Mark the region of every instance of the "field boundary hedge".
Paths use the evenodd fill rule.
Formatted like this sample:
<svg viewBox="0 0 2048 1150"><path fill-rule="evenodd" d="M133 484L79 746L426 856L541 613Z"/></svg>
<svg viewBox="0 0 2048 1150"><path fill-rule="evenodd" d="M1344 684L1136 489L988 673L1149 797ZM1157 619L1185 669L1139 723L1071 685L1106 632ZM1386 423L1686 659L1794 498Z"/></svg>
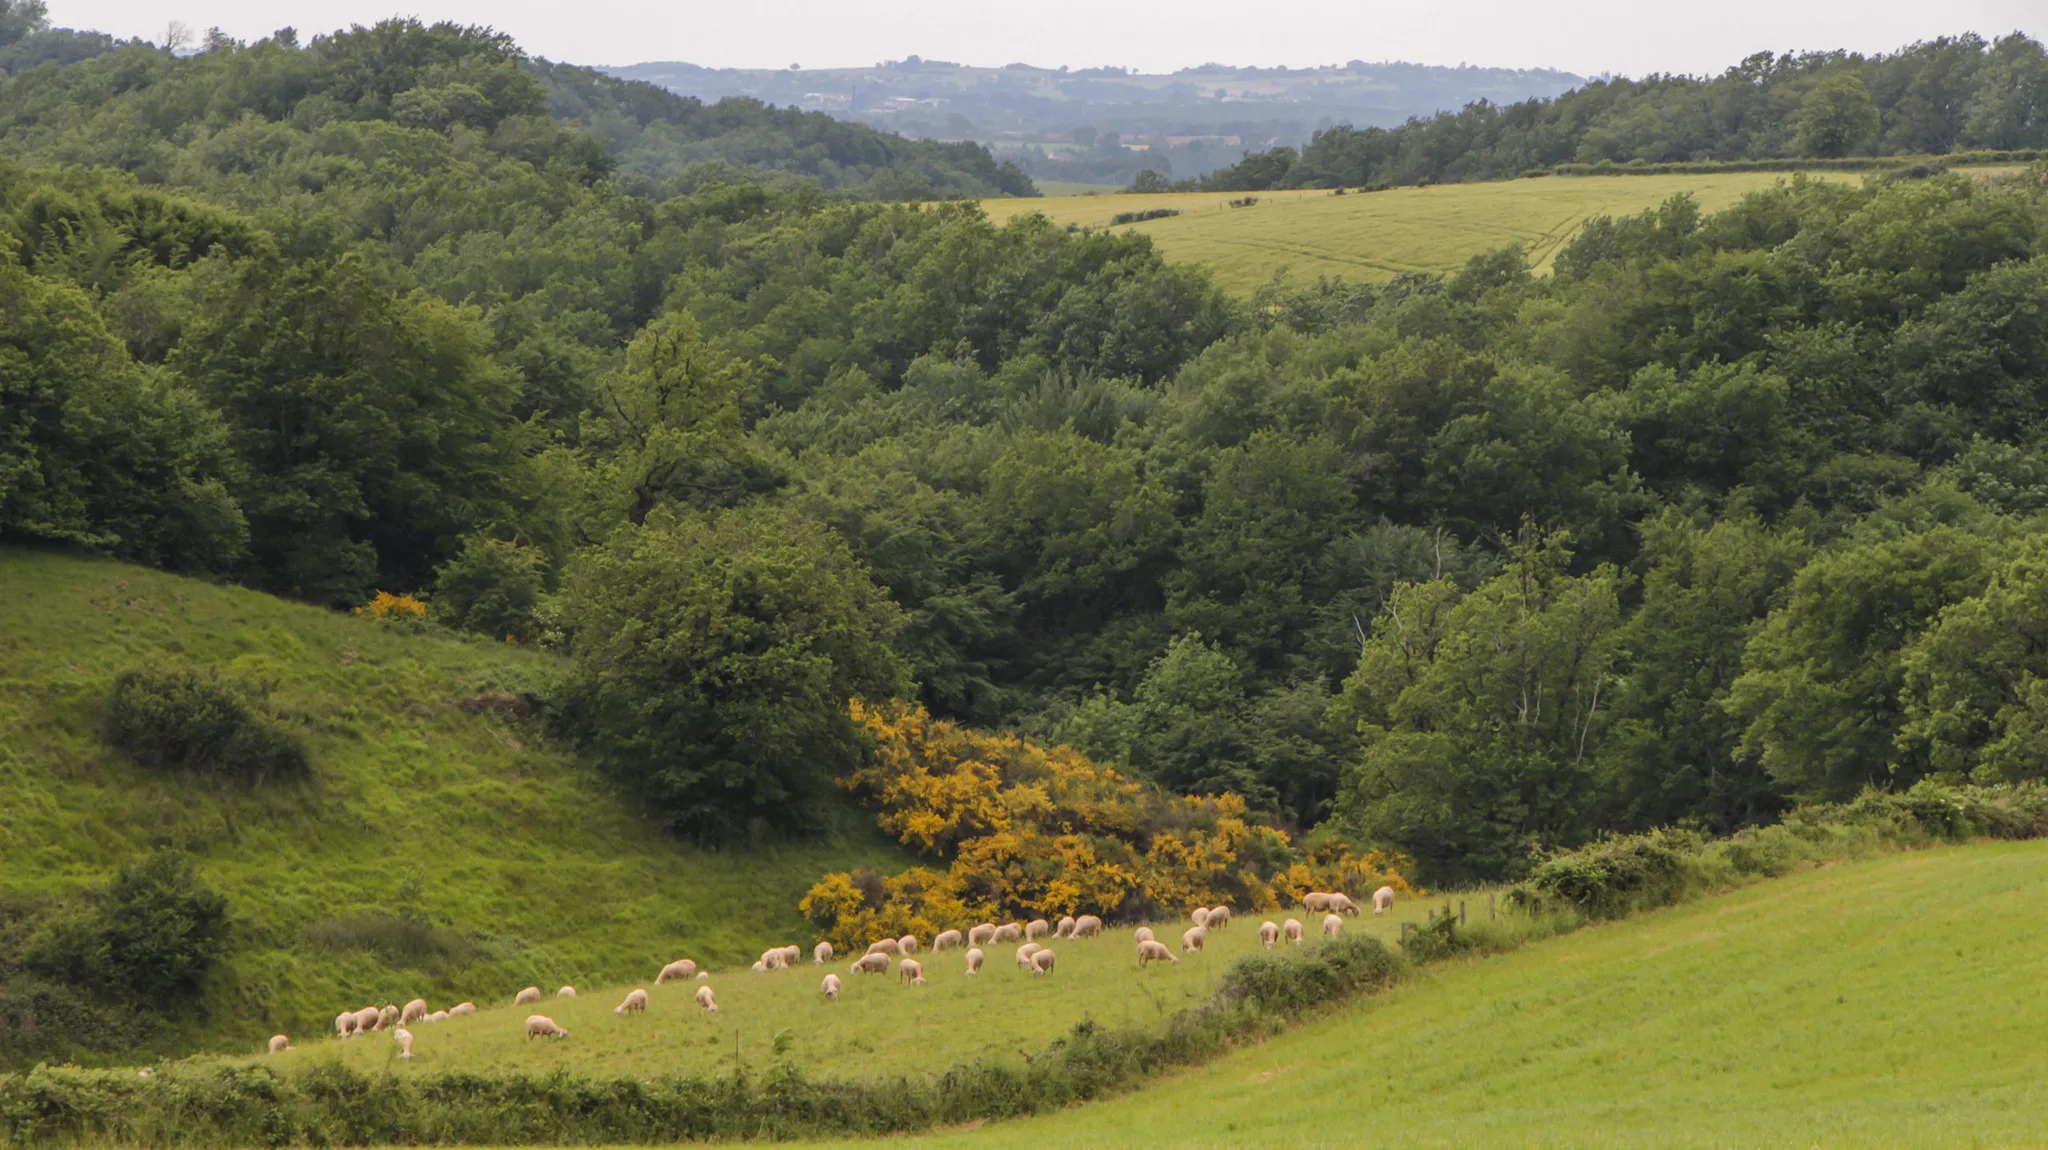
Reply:
<svg viewBox="0 0 2048 1150"><path fill-rule="evenodd" d="M20 1145L173 1146L420 1145L453 1143L576 1144L870 1136L1041 1113L1125 1090L1160 1072L1205 1061L1235 1044L1275 1034L1297 1016L1394 986L1420 966L1472 953L1500 953L1596 919L1618 918L1838 858L1985 838L2020 839L2048 836L2048 786L1954 788L1924 783L1904 793L1869 792L1851 803L1802 809L1779 824L1715 838L1673 829L1611 838L1545 859L1508 899L1530 913L1521 930L1492 923L1463 927L1447 912L1413 934L1402 954L1364 936L1343 937L1302 949L1253 954L1232 963L1209 1000L1174 1014L1162 1029L1107 1028L1086 1020L1020 1063L976 1060L936 1076L859 1082L811 1079L786 1060L724 1076L601 1079L562 1072L540 1076L445 1072L417 1077L361 1073L333 1064L283 1074L263 1064L168 1065L146 1078L133 1071L40 1066L26 1074L0 1076L0 1138Z"/></svg>
<svg viewBox="0 0 2048 1150"><path fill-rule="evenodd" d="M1694 161L1655 163L1635 162L1564 163L1532 170L1529 175L1650 175L1818 171L1875 171L1923 167L1933 169L1959 167L2033 163L2048 156L2048 150L2036 149L1976 150L1943 154L1825 158L1793 157L1722 161Z"/></svg>

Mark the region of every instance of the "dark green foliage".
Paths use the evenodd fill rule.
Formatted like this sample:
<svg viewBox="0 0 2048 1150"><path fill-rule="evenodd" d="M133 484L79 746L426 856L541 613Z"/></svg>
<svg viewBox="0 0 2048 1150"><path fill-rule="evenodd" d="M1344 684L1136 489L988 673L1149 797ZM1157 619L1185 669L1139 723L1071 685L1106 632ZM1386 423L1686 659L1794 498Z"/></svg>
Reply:
<svg viewBox="0 0 2048 1150"><path fill-rule="evenodd" d="M1686 862L1687 855L1699 849L1699 838L1679 831L1661 831L1650 834L1608 838L1540 863L1530 873L1525 886L1543 899L1568 905L1590 917L1616 918L1642 908L1665 905L1677 900L1691 878Z"/></svg>
<svg viewBox="0 0 2048 1150"><path fill-rule="evenodd" d="M1112 216L1110 223L1113 226L1143 222L1148 220L1173 217L1180 214L1179 209L1163 208L1148 209L1118 213Z"/></svg>
<svg viewBox="0 0 2048 1150"><path fill-rule="evenodd" d="M230 927L226 899L205 885L187 856L166 850L125 864L104 890L96 893L85 906L52 916L25 948L25 966L47 978L168 1013L180 1012L196 1000L211 969L227 953Z"/></svg>
<svg viewBox="0 0 2048 1150"><path fill-rule="evenodd" d="M535 548L486 536L470 536L464 540L461 551L435 573L429 614L446 626L496 638L528 642L536 636L535 611L546 588L547 558Z"/></svg>
<svg viewBox="0 0 2048 1150"><path fill-rule="evenodd" d="M1300 953L1283 950L1240 958L1226 971L1216 991L1219 1001L1243 1006L1262 1013L1293 1014L1324 1007L1333 1002L1391 985L1402 972L1402 963L1374 937L1342 936L1315 945Z"/></svg>
<svg viewBox="0 0 2048 1150"><path fill-rule="evenodd" d="M104 742L145 767L248 781L296 778L307 771L307 754L300 739L269 714L243 689L220 678L217 672L183 668L130 670L115 678L102 709L100 729Z"/></svg>

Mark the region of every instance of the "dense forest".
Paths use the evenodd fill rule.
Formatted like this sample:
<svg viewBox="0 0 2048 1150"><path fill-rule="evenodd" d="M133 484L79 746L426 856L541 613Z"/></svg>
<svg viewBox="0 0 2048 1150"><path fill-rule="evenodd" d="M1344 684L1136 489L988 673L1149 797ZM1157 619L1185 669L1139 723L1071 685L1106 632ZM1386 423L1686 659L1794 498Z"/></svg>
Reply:
<svg viewBox="0 0 2048 1150"><path fill-rule="evenodd" d="M292 46L287 37L180 58L136 45L21 72L0 91L0 539L86 548L338 607L413 594L440 625L565 652L554 714L654 817L690 836L804 827L810 802L862 752L846 700L903 696L943 717L1057 741L1188 794L1235 792L1285 823L1407 853L1429 883L1522 873L1542 852L1618 829L1767 821L1788 802L1931 778L2039 778L2048 670L2040 517L2047 510L2048 174L1786 182L1710 217L1682 197L1643 217L1594 220L1542 278L1506 249L1448 276L1278 292L1235 303L1138 236L1065 231L1033 216L998 228L973 206L855 203L788 179L710 181L684 191L624 168L655 132L546 116L548 89L499 36L397 22ZM585 106L637 94L592 82Z"/></svg>
<svg viewBox="0 0 2048 1150"><path fill-rule="evenodd" d="M1880 155L1943 155L1970 149L2005 151L2048 147L2048 56L2039 42L2017 33L1988 42L1977 35L1940 38L1869 58L1841 51L1753 55L1715 78L1663 75L1597 81L1554 97L1505 105L1484 101L1391 128L1342 125L1318 131L1305 146L1250 153L1239 163L1185 184L1205 190L1253 190L1296 187L1374 187L1509 178L1566 164L1734 162L1787 158ZM1145 180L1147 189L1167 185L1162 173Z"/></svg>

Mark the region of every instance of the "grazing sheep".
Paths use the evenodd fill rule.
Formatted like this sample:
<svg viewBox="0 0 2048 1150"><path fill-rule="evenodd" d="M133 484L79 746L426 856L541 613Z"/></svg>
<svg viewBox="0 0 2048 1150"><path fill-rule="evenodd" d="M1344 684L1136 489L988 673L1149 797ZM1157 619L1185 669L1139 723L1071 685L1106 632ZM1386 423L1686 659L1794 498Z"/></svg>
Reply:
<svg viewBox="0 0 2048 1150"><path fill-rule="evenodd" d="M1301 900L1305 910L1312 913L1323 913L1329 911L1331 895L1326 893L1318 892L1311 892L1303 895Z"/></svg>
<svg viewBox="0 0 2048 1150"><path fill-rule="evenodd" d="M399 1049L399 1059L410 1060L413 1055L414 1037L410 1031L401 1026L393 1030L393 1038Z"/></svg>
<svg viewBox="0 0 2048 1150"><path fill-rule="evenodd" d="M718 1008L713 990L709 985L699 986L695 996L695 1002L707 1012L714 1014L718 1012Z"/></svg>
<svg viewBox="0 0 2048 1150"><path fill-rule="evenodd" d="M1372 894L1372 903L1376 915L1384 914L1393 908L1395 899L1395 890L1390 886L1382 886Z"/></svg>
<svg viewBox="0 0 2048 1150"><path fill-rule="evenodd" d="M981 946L992 941L997 928L993 923L983 923L970 928L967 937L967 941L970 946Z"/></svg>
<svg viewBox="0 0 2048 1150"><path fill-rule="evenodd" d="M891 956L897 955L900 950L900 940L896 938L886 938L872 942L866 953L880 953Z"/></svg>
<svg viewBox="0 0 2048 1150"><path fill-rule="evenodd" d="M932 948L934 953L942 952L950 948L956 948L963 945L963 934L958 930L948 930L940 933L934 938Z"/></svg>
<svg viewBox="0 0 2048 1150"><path fill-rule="evenodd" d="M965 954L966 974L970 976L977 975L982 965L984 958L984 953L979 947L967 949Z"/></svg>
<svg viewBox="0 0 2048 1150"><path fill-rule="evenodd" d="M1259 937L1263 945L1270 950L1275 946L1280 935L1280 927L1269 920L1262 923L1259 929Z"/></svg>
<svg viewBox="0 0 2048 1150"><path fill-rule="evenodd" d="M1303 926L1297 919L1289 918L1284 921L1282 931L1287 942L1299 946L1303 940L1304 930Z"/></svg>
<svg viewBox="0 0 2048 1150"><path fill-rule="evenodd" d="M1023 938L1023 925L1015 922L1011 922L997 927L991 941L996 942L1016 942Z"/></svg>
<svg viewBox="0 0 2048 1150"><path fill-rule="evenodd" d="M643 988L636 988L628 994L620 1004L614 1010L615 1015L623 1017L627 1013L645 1012L648 1004L648 992Z"/></svg>
<svg viewBox="0 0 2048 1150"><path fill-rule="evenodd" d="M784 948L776 947L763 952L757 963L765 970L784 969L787 964L787 955Z"/></svg>
<svg viewBox="0 0 2048 1150"><path fill-rule="evenodd" d="M380 1011L374 1007L366 1007L356 1012L357 1032L380 1029L386 1020Z"/></svg>
<svg viewBox="0 0 2048 1150"><path fill-rule="evenodd" d="M530 986L519 991L515 997L514 1005L523 1005L541 1002L542 994L538 987Z"/></svg>
<svg viewBox="0 0 2048 1150"><path fill-rule="evenodd" d="M1141 942L1152 941L1156 938L1152 928L1145 926L1140 926L1134 930L1134 937L1136 941Z"/></svg>
<svg viewBox="0 0 2048 1150"><path fill-rule="evenodd" d="M1210 911L1204 907L1197 907L1191 912L1190 919L1196 927L1206 927Z"/></svg>
<svg viewBox="0 0 2048 1150"><path fill-rule="evenodd" d="M1062 916L1057 922L1054 934L1054 938L1066 938L1073 937L1073 932L1078 920L1071 916Z"/></svg>
<svg viewBox="0 0 2048 1150"><path fill-rule="evenodd" d="M440 1010L427 1015L421 1020L424 1022L437 1022L444 1021L451 1016L450 1011L446 1010Z"/></svg>
<svg viewBox="0 0 2048 1150"><path fill-rule="evenodd" d="M1137 942L1137 956L1141 968L1153 961L1163 960L1177 965L1178 960L1165 945L1156 941L1147 939Z"/></svg>
<svg viewBox="0 0 2048 1150"><path fill-rule="evenodd" d="M761 960L756 960L750 968L753 973L765 973L768 968L765 962Z"/></svg>
<svg viewBox="0 0 2048 1150"><path fill-rule="evenodd" d="M700 971L695 975L695 979L699 981L704 981L709 979L708 971Z"/></svg>
<svg viewBox="0 0 2048 1150"><path fill-rule="evenodd" d="M1101 918L1094 915L1083 915L1076 918L1074 926L1070 932L1070 937L1077 938L1098 936L1102 932L1103 924Z"/></svg>
<svg viewBox="0 0 2048 1150"><path fill-rule="evenodd" d="M1329 910L1350 916L1356 916L1360 914L1360 908L1347 896L1341 893L1333 893L1330 897Z"/></svg>
<svg viewBox="0 0 2048 1150"><path fill-rule="evenodd" d="M1025 927L1025 938L1033 940L1044 937L1052 933L1053 925L1045 919L1040 918L1029 921Z"/></svg>
<svg viewBox="0 0 2048 1150"><path fill-rule="evenodd" d="M570 1036L568 1031L557 1024L550 1018L544 1015L534 1014L526 1018L526 1037L529 1042L536 1037L549 1037L566 1038Z"/></svg>
<svg viewBox="0 0 2048 1150"><path fill-rule="evenodd" d="M380 1028L392 1025L397 1018L399 1012L397 1007L387 1004L378 1009L378 1027Z"/></svg>
<svg viewBox="0 0 2048 1150"><path fill-rule="evenodd" d="M827 941L819 941L813 949L814 964L822 965L834 956L834 949L831 943Z"/></svg>
<svg viewBox="0 0 2048 1150"><path fill-rule="evenodd" d="M913 955L917 953L919 948L919 942L915 935L905 935L899 941L899 954L906 955Z"/></svg>
<svg viewBox="0 0 2048 1150"><path fill-rule="evenodd" d="M424 1017L428 1012L428 1007L425 999L417 998L406 1003L403 1008L397 1021L402 1025L414 1022Z"/></svg>
<svg viewBox="0 0 2048 1150"><path fill-rule="evenodd" d="M1053 972L1056 961L1055 952L1050 949L1042 949L1031 955L1031 965L1033 974L1040 976L1047 975Z"/></svg>
<svg viewBox="0 0 2048 1150"><path fill-rule="evenodd" d="M1231 916L1231 909L1227 906L1210 907L1206 928L1213 930L1220 930L1228 926Z"/></svg>
<svg viewBox="0 0 2048 1150"><path fill-rule="evenodd" d="M821 984L821 990L828 999L836 1001L841 989L841 980L837 975L828 973L824 977Z"/></svg>
<svg viewBox="0 0 2048 1150"><path fill-rule="evenodd" d="M1029 942L1018 947L1015 953L1017 966L1028 967L1034 954L1043 948L1039 943Z"/></svg>
<svg viewBox="0 0 2048 1150"><path fill-rule="evenodd" d="M851 969L852 973L866 973L870 974L887 973L889 966L889 955L878 950L864 955L852 964Z"/></svg>
<svg viewBox="0 0 2048 1150"><path fill-rule="evenodd" d="M268 1052L274 1055L290 1049L288 1035L278 1034L271 1037L268 1044Z"/></svg>
<svg viewBox="0 0 2048 1150"><path fill-rule="evenodd" d="M898 966L899 979L907 981L914 986L926 985L926 980L922 973L921 964L914 959L904 958L899 961Z"/></svg>
<svg viewBox="0 0 2048 1150"><path fill-rule="evenodd" d="M1201 952L1206 938L1206 928L1198 925L1191 927L1182 934L1182 952Z"/></svg>
<svg viewBox="0 0 2048 1150"><path fill-rule="evenodd" d="M574 987L569 985L563 985L556 993L556 997L566 999L573 999L577 996Z"/></svg>
<svg viewBox="0 0 2048 1150"><path fill-rule="evenodd" d="M335 1023L338 1038L344 1039L353 1036L357 1028L356 1015L351 1011L344 1011L336 1016Z"/></svg>
<svg viewBox="0 0 2048 1150"><path fill-rule="evenodd" d="M1325 915L1322 926L1323 934L1327 937L1336 937L1341 933L1343 922L1340 916L1334 913Z"/></svg>
<svg viewBox="0 0 2048 1150"><path fill-rule="evenodd" d="M476 1013L477 1008L473 1002L466 1001L457 1005L449 1010L450 1017L472 1015Z"/></svg>
<svg viewBox="0 0 2048 1150"><path fill-rule="evenodd" d="M673 979L690 980L697 972L697 966L693 960L680 959L663 966L655 981L659 985Z"/></svg>

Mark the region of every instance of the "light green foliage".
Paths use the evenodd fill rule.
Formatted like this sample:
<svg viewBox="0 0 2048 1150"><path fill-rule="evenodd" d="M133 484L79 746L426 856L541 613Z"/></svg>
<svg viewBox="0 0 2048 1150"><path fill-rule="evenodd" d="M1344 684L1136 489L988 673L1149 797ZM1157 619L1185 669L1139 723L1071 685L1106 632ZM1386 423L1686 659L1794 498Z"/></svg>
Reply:
<svg viewBox="0 0 2048 1150"><path fill-rule="evenodd" d="M461 551L436 572L429 612L437 621L452 628L511 641L528 641L535 637L539 625L535 615L546 586L547 557L535 547L474 534L464 539Z"/></svg>
<svg viewBox="0 0 2048 1150"><path fill-rule="evenodd" d="M2048 769L2043 753L2048 727L2048 663L2048 569L2044 569L2044 548L2037 538L2028 538L1993 569L1982 591L1944 607L1928 629L1901 653L1905 716L1898 735L1901 748L1936 772L1988 783L2040 779Z"/></svg>
<svg viewBox="0 0 2048 1150"><path fill-rule="evenodd" d="M908 1140L911 1147L1120 1146L1169 1140L1187 1146L1417 1145L1626 1146L2025 1143L2036 1136L2048 1064L2034 1036L2048 1021L2048 1002L2010 988L2026 983L2048 931L2012 910L2016 899L2048 897L2048 845L2028 843L1911 852L1816 871L1535 945L1515 954L1445 968L1367 1002L1134 1094L1055 1115Z"/></svg>
<svg viewBox="0 0 2048 1150"><path fill-rule="evenodd" d="M1842 157L1861 149L1871 142L1879 127L1879 116L1864 81L1852 72L1838 72L1824 77L1808 91L1802 102L1797 132L1798 149L1805 155L1819 157Z"/></svg>
<svg viewBox="0 0 2048 1150"><path fill-rule="evenodd" d="M1 875L8 900L66 895L101 885L120 865L161 845L185 849L201 881L226 897L235 925L232 949L210 982L205 1011L128 1053L253 1044L279 1030L308 1035L330 1027L333 1013L374 1001L495 999L531 982L626 980L686 950L702 961L729 966L804 928L795 903L821 872L867 865L898 870L906 861L870 829L842 829L737 855L686 849L627 812L594 774L548 743L530 722L501 718L564 670L556 659L507 647L396 631L359 619L115 563L54 557L0 550L0 664L8 669L0 688ZM314 773L306 784L214 785L165 778L100 747L94 729L100 701L118 673L175 654L189 661L276 684L270 703L304 729Z"/></svg>

